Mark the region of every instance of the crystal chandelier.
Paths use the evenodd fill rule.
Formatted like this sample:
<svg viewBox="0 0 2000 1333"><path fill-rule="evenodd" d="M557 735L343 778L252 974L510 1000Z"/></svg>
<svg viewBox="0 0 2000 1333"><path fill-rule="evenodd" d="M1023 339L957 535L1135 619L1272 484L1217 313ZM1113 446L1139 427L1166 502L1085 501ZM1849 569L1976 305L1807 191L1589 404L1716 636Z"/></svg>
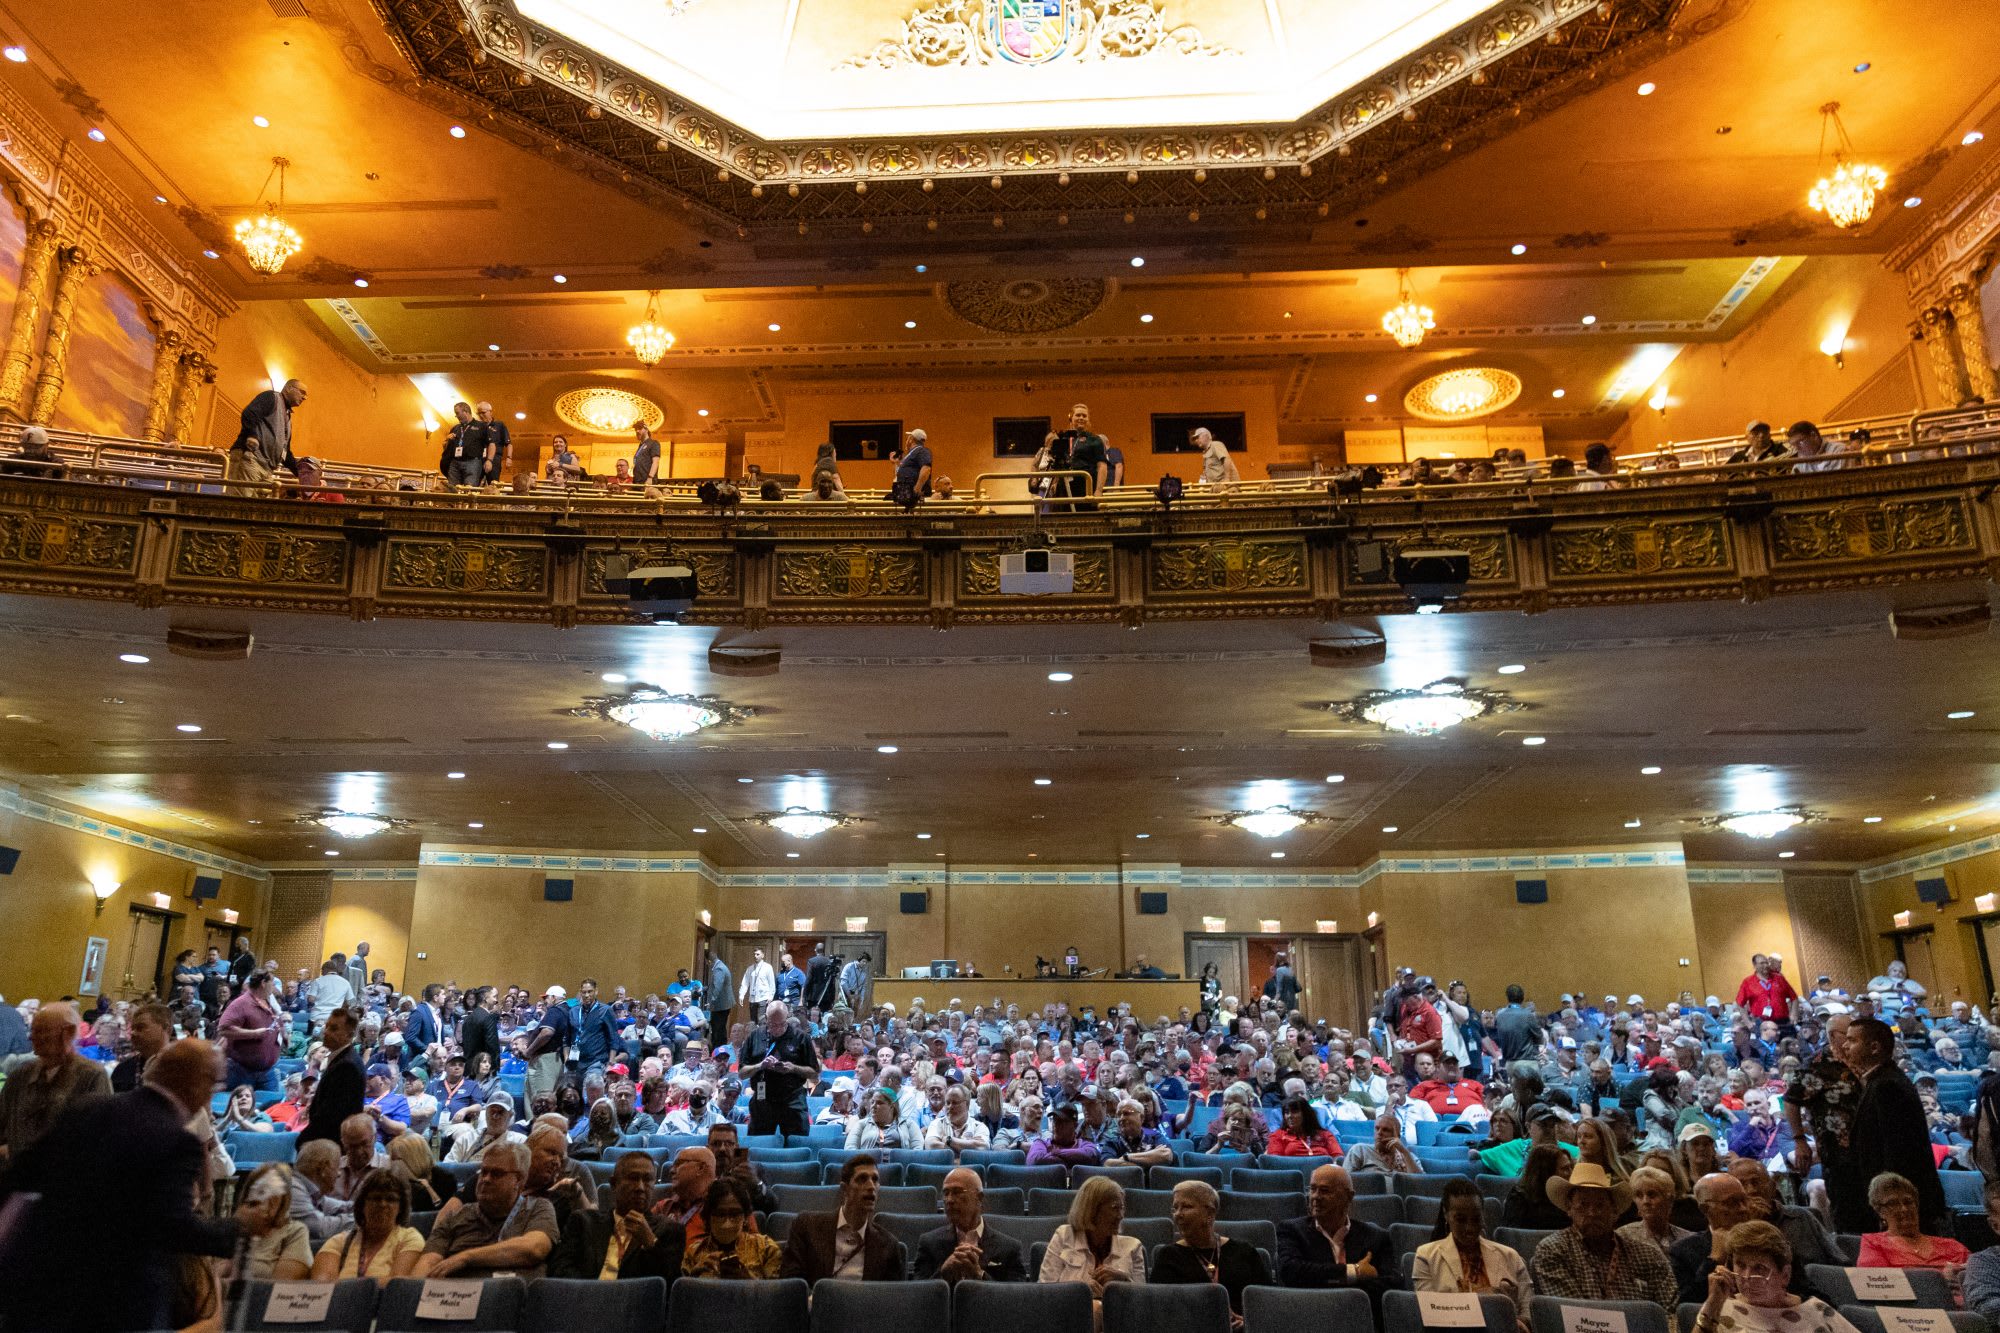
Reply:
<svg viewBox="0 0 2000 1333"><path fill-rule="evenodd" d="M1826 133L1829 123L1837 136L1832 175L1820 178L1808 194L1811 209L1824 213L1838 228L1849 229L1861 226L1872 216L1878 193L1887 185L1887 174L1880 166L1851 160L1852 144L1839 118L1837 101L1822 106L1821 156L1825 153Z"/></svg>
<svg viewBox="0 0 2000 1333"><path fill-rule="evenodd" d="M278 197L275 202L265 204L263 213L256 217L243 219L235 225L234 234L253 270L261 274L274 275L282 270L286 262L302 248L303 242L299 233L283 220L284 176L290 162L285 157L274 157L272 174L277 178ZM269 189L271 179L268 175L263 189ZM264 190L259 191L258 201L262 202Z"/></svg>
<svg viewBox="0 0 2000 1333"><path fill-rule="evenodd" d="M668 692L651 685L636 685L625 695L590 698L580 707L569 710L572 715L614 722L631 728L654 739L669 742L716 727L737 724L757 714L754 708L736 705L716 696L697 696Z"/></svg>
<svg viewBox="0 0 2000 1333"><path fill-rule="evenodd" d="M1312 816L1305 812L1298 812L1284 806L1273 806L1262 810L1239 812L1225 818L1226 822L1235 827L1265 838L1279 837L1310 821Z"/></svg>
<svg viewBox="0 0 2000 1333"><path fill-rule="evenodd" d="M344 812L336 812L318 817L316 821L323 828L345 838L365 838L381 832L390 827L389 821L373 815Z"/></svg>
<svg viewBox="0 0 2000 1333"><path fill-rule="evenodd" d="M1527 707L1504 692L1470 688L1460 679L1443 679L1421 687L1371 691L1347 702L1328 705L1330 711L1354 721L1366 721L1400 734L1422 737L1434 736L1466 722L1493 713L1517 711Z"/></svg>
<svg viewBox="0 0 2000 1333"><path fill-rule="evenodd" d="M1733 814L1718 820L1720 827L1745 836L1766 840L1805 822L1805 816L1796 810L1770 810L1766 811Z"/></svg>
<svg viewBox="0 0 2000 1333"><path fill-rule="evenodd" d="M1418 304L1408 282L1408 269L1398 269L1399 304L1382 315L1382 327L1403 349L1417 348L1423 341L1426 333L1436 328L1434 313L1431 308Z"/></svg>
<svg viewBox="0 0 2000 1333"><path fill-rule="evenodd" d="M649 299L643 321L628 330L626 339L642 366L651 367L657 365L675 344L675 335L656 322L658 290L649 292Z"/></svg>
<svg viewBox="0 0 2000 1333"><path fill-rule="evenodd" d="M853 822L851 818L834 812L808 810L803 807L794 806L780 812L752 817L755 821L795 838L809 839L829 830Z"/></svg>

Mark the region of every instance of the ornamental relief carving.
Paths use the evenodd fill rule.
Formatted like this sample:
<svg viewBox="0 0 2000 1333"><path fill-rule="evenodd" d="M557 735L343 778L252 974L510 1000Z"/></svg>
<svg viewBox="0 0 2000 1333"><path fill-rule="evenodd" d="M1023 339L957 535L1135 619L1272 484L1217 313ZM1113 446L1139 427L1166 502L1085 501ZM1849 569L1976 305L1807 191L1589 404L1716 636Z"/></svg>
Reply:
<svg viewBox="0 0 2000 1333"><path fill-rule="evenodd" d="M1459 543L1469 556L1469 582L1511 582L1514 578L1511 541L1507 534L1502 533L1466 534Z"/></svg>
<svg viewBox="0 0 2000 1333"><path fill-rule="evenodd" d="M857 544L815 549L780 550L776 564L776 595L789 598L828 598L848 600L872 597L895 598L918 598L925 595L926 582L923 558L918 552L871 549Z"/></svg>
<svg viewBox="0 0 2000 1333"><path fill-rule="evenodd" d="M1072 549L1075 561L1072 596L1107 595L1111 588L1111 550L1103 546ZM965 551L960 562L960 594L969 597L988 597L1001 595L999 580L999 551Z"/></svg>
<svg viewBox="0 0 2000 1333"><path fill-rule="evenodd" d="M1723 523L1715 519L1685 522L1623 523L1552 532L1552 574L1558 578L1633 576L1705 570L1727 571L1732 563Z"/></svg>
<svg viewBox="0 0 2000 1333"><path fill-rule="evenodd" d="M346 581L348 544L342 537L312 537L294 534L190 529L182 531L175 545L172 572L175 578L222 580L266 584L297 584L338 587Z"/></svg>
<svg viewBox="0 0 2000 1333"><path fill-rule="evenodd" d="M736 594L736 559L731 552L707 551L690 552L666 548L628 551L634 567L672 563L683 563L694 571L698 592L703 596L723 598L732 597ZM611 551L599 549L587 553L584 583L584 594L594 596L611 596L605 585L605 565Z"/></svg>
<svg viewBox="0 0 2000 1333"><path fill-rule="evenodd" d="M1930 498L1779 511L1770 518L1773 550L1777 563L1798 563L1853 560L1938 551L1965 550L1974 547L1972 528L1962 499L1955 497Z"/></svg>
<svg viewBox="0 0 2000 1333"><path fill-rule="evenodd" d="M543 73L563 84L586 94L595 93L596 79L591 62L566 48L558 46L540 52L538 63Z"/></svg>
<svg viewBox="0 0 2000 1333"><path fill-rule="evenodd" d="M905 17L895 33L868 50L840 62L835 69L893 68L912 65L939 68L1004 64L1038 64L1060 59L1088 62L1177 57L1209 58L1240 55L1235 49L1208 41L1193 24L1170 24L1164 16L1165 0L1062 0L1057 14L1021 22L1010 35L1001 30L1002 0L924 0Z"/></svg>
<svg viewBox="0 0 2000 1333"><path fill-rule="evenodd" d="M1304 543L1289 539L1246 539L1164 543L1151 548L1149 562L1149 585L1152 591L1166 593L1235 592L1303 590L1306 586Z"/></svg>
<svg viewBox="0 0 2000 1333"><path fill-rule="evenodd" d="M946 306L960 318L980 328L1016 336L1048 333L1075 326L1101 309L1112 292L1107 280L1092 278L1039 279L954 281L946 284L942 293Z"/></svg>
<svg viewBox="0 0 2000 1333"><path fill-rule="evenodd" d="M16 511L0 513L0 563L53 568L86 569L129 573L135 569L139 528L137 524L75 519L69 516Z"/></svg>
<svg viewBox="0 0 2000 1333"><path fill-rule="evenodd" d="M1541 16L1531 9L1518 6L1480 25L1474 32L1473 41L1474 50L1481 56L1490 56L1533 33L1541 25Z"/></svg>
<svg viewBox="0 0 2000 1333"><path fill-rule="evenodd" d="M548 552L545 546L511 545L474 541L433 541L393 540L388 544L384 588L421 592L456 593L543 594L547 587Z"/></svg>

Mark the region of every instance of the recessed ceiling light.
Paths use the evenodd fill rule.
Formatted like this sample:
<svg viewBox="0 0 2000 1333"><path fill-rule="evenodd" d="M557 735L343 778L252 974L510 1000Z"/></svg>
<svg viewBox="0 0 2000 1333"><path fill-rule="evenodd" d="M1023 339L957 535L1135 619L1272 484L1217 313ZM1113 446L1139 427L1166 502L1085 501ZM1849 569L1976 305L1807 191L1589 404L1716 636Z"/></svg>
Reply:
<svg viewBox="0 0 2000 1333"><path fill-rule="evenodd" d="M1956 832L1958 827L1956 824L1951 824L1947 826L1947 832Z"/></svg>
<svg viewBox="0 0 2000 1333"><path fill-rule="evenodd" d="M750 777L739 777L736 781L740 784L750 784L754 782L754 779Z"/></svg>
<svg viewBox="0 0 2000 1333"><path fill-rule="evenodd" d="M1497 674L1506 675L1523 674L1527 668L1522 664L1506 664L1497 668Z"/></svg>
<svg viewBox="0 0 2000 1333"><path fill-rule="evenodd" d="M1920 206L1923 201L1922 197L1913 195L1905 198L1902 205L1907 209L1913 209Z"/></svg>
<svg viewBox="0 0 2000 1333"><path fill-rule="evenodd" d="M177 724L176 729L181 732L190 734L199 733L203 730L202 726L198 724L187 723Z"/></svg>
<svg viewBox="0 0 2000 1333"><path fill-rule="evenodd" d="M1328 783L1343 783L1345 779L1343 774L1328 774L1324 780Z"/></svg>
<svg viewBox="0 0 2000 1333"><path fill-rule="evenodd" d="M709 830L705 827L692 827L691 832L695 834L706 834Z"/></svg>
<svg viewBox="0 0 2000 1333"><path fill-rule="evenodd" d="M337 857L341 854L338 850L328 849L322 854L327 857Z"/></svg>
<svg viewBox="0 0 2000 1333"><path fill-rule="evenodd" d="M500 345L496 343L488 343L488 350L491 352L498 352L500 349Z"/></svg>
<svg viewBox="0 0 2000 1333"><path fill-rule="evenodd" d="M466 136L466 131L462 126L454 125L449 128L449 135L456 139L464 139Z"/></svg>
<svg viewBox="0 0 2000 1333"><path fill-rule="evenodd" d="M1662 768L1656 765L1643 766L1641 770L1642 775L1651 776L1661 774Z"/></svg>
<svg viewBox="0 0 2000 1333"><path fill-rule="evenodd" d="M1874 824L1882 822L1882 817L1878 816L1869 816L1864 818L1862 822L1866 824Z"/></svg>
<svg viewBox="0 0 2000 1333"><path fill-rule="evenodd" d="M1397 826L1392 825L1390 826L1383 826L1381 831L1386 834L1393 834L1399 831Z"/></svg>
<svg viewBox="0 0 2000 1333"><path fill-rule="evenodd" d="M219 254L216 250L210 249L204 249L202 253L207 258L211 260L219 259Z"/></svg>
<svg viewBox="0 0 2000 1333"><path fill-rule="evenodd" d="M1566 397L1566 390L1562 388L1557 388L1552 391L1552 397L1556 399L1561 399Z"/></svg>
<svg viewBox="0 0 2000 1333"><path fill-rule="evenodd" d="M565 274L558 273L552 276L552 280L555 284L560 285L566 284L568 280Z"/></svg>
<svg viewBox="0 0 2000 1333"><path fill-rule="evenodd" d="M1649 81L1640 84L1636 89L1637 95L1644 97L1652 95L1656 90L1656 84Z"/></svg>
<svg viewBox="0 0 2000 1333"><path fill-rule="evenodd" d="M1546 743L1546 738L1541 736L1528 736L1522 738L1522 745L1532 747L1542 745Z"/></svg>
<svg viewBox="0 0 2000 1333"><path fill-rule="evenodd" d="M1856 64L1853 68L1853 72L1858 74L1868 72L1871 67L1871 62L1863 61Z"/></svg>
<svg viewBox="0 0 2000 1333"><path fill-rule="evenodd" d="M1597 321L1597 317L1593 314L1585 314L1581 319L1581 323L1586 326L1594 325Z"/></svg>
<svg viewBox="0 0 2000 1333"><path fill-rule="evenodd" d="M703 408L697 410L697 416L705 418L710 415L709 409Z"/></svg>
<svg viewBox="0 0 2000 1333"><path fill-rule="evenodd" d="M920 274L927 273L928 269L928 265L919 263L914 266L915 272Z"/></svg>
<svg viewBox="0 0 2000 1333"><path fill-rule="evenodd" d="M1052 779L1043 777L1033 779L1034 785L1040 786L1047 786L1052 784Z"/></svg>
<svg viewBox="0 0 2000 1333"><path fill-rule="evenodd" d="M561 741L552 741L547 743L547 748L551 750L565 750L569 748L569 743Z"/></svg>
<svg viewBox="0 0 2000 1333"><path fill-rule="evenodd" d="M1630 829L1642 827L1642 822L1637 819L1631 819L1624 822L1624 827Z"/></svg>
<svg viewBox="0 0 2000 1333"><path fill-rule="evenodd" d="M877 747L877 752L881 754L888 755L899 753L899 747L892 745L882 745Z"/></svg>
<svg viewBox="0 0 2000 1333"><path fill-rule="evenodd" d="M1150 324L1154 319L1153 315L1149 313L1143 313L1139 318L1142 323Z"/></svg>
<svg viewBox="0 0 2000 1333"><path fill-rule="evenodd" d="M1527 250L1527 246L1521 243L1517 243L1512 246L1510 251L1513 255L1518 256L1525 254Z"/></svg>
<svg viewBox="0 0 2000 1333"><path fill-rule="evenodd" d="M19 45L10 45L0 50L0 55L4 55L5 59L14 63L26 63L28 56L25 48Z"/></svg>
<svg viewBox="0 0 2000 1333"><path fill-rule="evenodd" d="M1065 683L1073 680L1073 673L1065 671L1054 671L1047 674L1048 681L1059 683Z"/></svg>
<svg viewBox="0 0 2000 1333"><path fill-rule="evenodd" d="M526 412L516 412L514 415L517 421L526 419Z"/></svg>
<svg viewBox="0 0 2000 1333"><path fill-rule="evenodd" d="M87 131L87 137L96 142L101 143L105 142L107 137L101 128L93 127Z"/></svg>
<svg viewBox="0 0 2000 1333"><path fill-rule="evenodd" d="M268 128L270 124L268 118L262 115L255 115L252 119L253 125L259 128Z"/></svg>
<svg viewBox="0 0 2000 1333"><path fill-rule="evenodd" d="M157 194L154 196L155 204L164 205L169 202L166 196Z"/></svg>
<svg viewBox="0 0 2000 1333"><path fill-rule="evenodd" d="M929 840L932 838L932 834L925 832L921 832L916 835L918 840Z"/></svg>
<svg viewBox="0 0 2000 1333"><path fill-rule="evenodd" d="M769 332L781 332L781 325L777 323L771 323L766 326Z"/></svg>
<svg viewBox="0 0 2000 1333"><path fill-rule="evenodd" d="M371 285L369 280L365 278L356 278L354 281L354 286L361 289L367 289Z"/></svg>
<svg viewBox="0 0 2000 1333"><path fill-rule="evenodd" d="M786 852L787 859L799 859L801 853L794 851Z"/></svg>
<svg viewBox="0 0 2000 1333"><path fill-rule="evenodd" d="M484 825L482 822L469 822L467 827L474 830L483 829Z"/></svg>
<svg viewBox="0 0 2000 1333"><path fill-rule="evenodd" d="M1369 393L1364 396L1364 401L1371 404L1378 401L1378 395L1374 393Z"/></svg>
<svg viewBox="0 0 2000 1333"><path fill-rule="evenodd" d="M1287 854L1282 851L1275 851L1270 854L1271 859L1284 859Z"/></svg>
<svg viewBox="0 0 2000 1333"><path fill-rule="evenodd" d="M1130 266L1136 268L1140 268L1144 266L1146 261L1143 256L1133 256L1130 261Z"/></svg>
<svg viewBox="0 0 2000 1333"><path fill-rule="evenodd" d="M1973 130L1966 133L1961 140L1961 146L1972 146L1983 141L1984 136L1982 131Z"/></svg>
<svg viewBox="0 0 2000 1333"><path fill-rule="evenodd" d="M1963 720L1972 718L1976 715L1974 711L1970 710L1951 711L1947 715L1948 719L1953 720Z"/></svg>
<svg viewBox="0 0 2000 1333"><path fill-rule="evenodd" d="M1149 840L1152 835L1148 833L1139 833L1134 836L1139 840Z"/></svg>
<svg viewBox="0 0 2000 1333"><path fill-rule="evenodd" d="M150 657L137 653L124 653L119 656L119 661L130 664L146 664L150 662Z"/></svg>
<svg viewBox="0 0 2000 1333"><path fill-rule="evenodd" d="M903 326L907 329L914 330L917 326L916 321L912 320L906 320Z"/></svg>
<svg viewBox="0 0 2000 1333"><path fill-rule="evenodd" d="M465 771L451 771L447 773L448 780L463 780L466 776Z"/></svg>
<svg viewBox="0 0 2000 1333"><path fill-rule="evenodd" d="M1779 859L1791 859L1795 856L1795 852L1789 850L1778 853Z"/></svg>

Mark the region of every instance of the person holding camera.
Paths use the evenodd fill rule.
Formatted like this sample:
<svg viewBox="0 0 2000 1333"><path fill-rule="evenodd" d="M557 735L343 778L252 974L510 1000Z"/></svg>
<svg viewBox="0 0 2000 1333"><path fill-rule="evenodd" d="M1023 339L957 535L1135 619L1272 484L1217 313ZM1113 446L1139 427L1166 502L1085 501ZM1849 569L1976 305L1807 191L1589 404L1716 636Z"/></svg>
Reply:
<svg viewBox="0 0 2000 1333"><path fill-rule="evenodd" d="M804 1137L810 1130L807 1089L817 1083L821 1067L817 1051L801 1026L792 1022L789 1006L775 999L766 1006L762 1025L750 1033L740 1052L737 1071L752 1088L749 1131L754 1135L779 1132Z"/></svg>

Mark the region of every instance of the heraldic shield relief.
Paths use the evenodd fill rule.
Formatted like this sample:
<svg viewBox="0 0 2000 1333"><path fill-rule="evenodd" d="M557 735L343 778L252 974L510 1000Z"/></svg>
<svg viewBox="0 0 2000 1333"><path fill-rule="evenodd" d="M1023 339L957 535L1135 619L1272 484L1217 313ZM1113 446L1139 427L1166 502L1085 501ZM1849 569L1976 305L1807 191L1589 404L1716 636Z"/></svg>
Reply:
<svg viewBox="0 0 2000 1333"><path fill-rule="evenodd" d="M1003 59L1016 63L1032 65L1043 63L1062 53L1068 45L1076 26L1076 0L987 0L994 45Z"/></svg>

